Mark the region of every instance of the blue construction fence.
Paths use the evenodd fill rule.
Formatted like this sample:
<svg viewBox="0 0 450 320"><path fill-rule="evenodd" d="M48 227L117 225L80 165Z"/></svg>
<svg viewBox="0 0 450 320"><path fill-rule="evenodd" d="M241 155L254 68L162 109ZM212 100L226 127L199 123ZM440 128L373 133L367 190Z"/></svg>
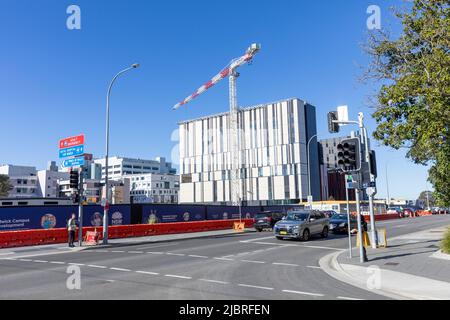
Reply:
<svg viewBox="0 0 450 320"><path fill-rule="evenodd" d="M240 215L239 207L233 206L223 206L152 204L135 205L112 205L110 208L110 217L109 222L110 226L119 225L185 222L213 220L222 220L239 219ZM78 218L78 206L35 206L31 207L0 207L0 231L11 231L61 228L65 228L68 220L74 212ZM242 217L249 219L254 218L256 214L266 211L281 211L285 213L295 209L301 209L301 206L241 206ZM84 206L83 211L83 226L103 226L103 207L99 206Z"/></svg>

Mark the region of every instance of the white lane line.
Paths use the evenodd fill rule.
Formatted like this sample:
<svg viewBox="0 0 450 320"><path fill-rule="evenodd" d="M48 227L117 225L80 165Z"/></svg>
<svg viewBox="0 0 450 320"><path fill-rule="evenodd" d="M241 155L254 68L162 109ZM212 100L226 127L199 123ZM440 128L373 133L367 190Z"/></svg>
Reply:
<svg viewBox="0 0 450 320"><path fill-rule="evenodd" d="M32 260L30 259L19 259L19 261L26 262L32 262Z"/></svg>
<svg viewBox="0 0 450 320"><path fill-rule="evenodd" d="M65 265L65 262L55 261L50 261L50 264L63 265Z"/></svg>
<svg viewBox="0 0 450 320"><path fill-rule="evenodd" d="M166 255L175 256L179 256L184 257L185 255L186 254L172 253L166 253Z"/></svg>
<svg viewBox="0 0 450 320"><path fill-rule="evenodd" d="M8 252L6 253L0 253L0 256L9 255L11 255L15 253L13 252Z"/></svg>
<svg viewBox="0 0 450 320"><path fill-rule="evenodd" d="M349 297L344 297L341 296L337 297L337 299L346 300L359 301L364 299L353 298Z"/></svg>
<svg viewBox="0 0 450 320"><path fill-rule="evenodd" d="M173 278L184 279L189 280L193 278L191 277L185 276L175 275L167 274L163 276Z"/></svg>
<svg viewBox="0 0 450 320"><path fill-rule="evenodd" d="M128 272L131 272L131 270L122 268L118 268L112 267L108 269L116 271Z"/></svg>
<svg viewBox="0 0 450 320"><path fill-rule="evenodd" d="M249 243L261 240L272 239L275 237L271 236L269 237L265 237L253 239L240 241L240 242L245 243Z"/></svg>
<svg viewBox="0 0 450 320"><path fill-rule="evenodd" d="M107 269L107 267L106 266L92 265L90 265L86 266L92 268Z"/></svg>
<svg viewBox="0 0 450 320"><path fill-rule="evenodd" d="M289 290L282 290L282 292L295 294L311 296L321 297L325 296L322 294L313 293L307 292L295 291Z"/></svg>
<svg viewBox="0 0 450 320"><path fill-rule="evenodd" d="M253 251L253 253L259 253L265 251L263 250L255 250L257 251Z"/></svg>
<svg viewBox="0 0 450 320"><path fill-rule="evenodd" d="M142 254L145 252L141 251L128 251L129 254Z"/></svg>
<svg viewBox="0 0 450 320"><path fill-rule="evenodd" d="M189 257L195 258L208 259L210 258L206 256L196 255L189 255Z"/></svg>
<svg viewBox="0 0 450 320"><path fill-rule="evenodd" d="M216 260L225 261L234 261L234 259L219 257L215 257L212 259Z"/></svg>
<svg viewBox="0 0 450 320"><path fill-rule="evenodd" d="M77 263L68 263L68 265L79 266L85 266L85 264Z"/></svg>
<svg viewBox="0 0 450 320"><path fill-rule="evenodd" d="M317 266L307 266L307 268L314 269L321 269L321 267Z"/></svg>
<svg viewBox="0 0 450 320"><path fill-rule="evenodd" d="M262 261L258 261L246 260L242 260L240 261L248 263L260 264L264 264L267 262Z"/></svg>
<svg viewBox="0 0 450 320"><path fill-rule="evenodd" d="M108 253L111 251L105 250L92 250L93 252L104 253Z"/></svg>
<svg viewBox="0 0 450 320"><path fill-rule="evenodd" d="M125 253L125 251L115 250L113 251L109 251L112 253Z"/></svg>
<svg viewBox="0 0 450 320"><path fill-rule="evenodd" d="M309 248L320 249L338 251L344 251L347 249L342 249L330 247L321 246L309 245L303 245L286 243L282 244L278 243L262 242L254 242L255 244L268 245L282 247L300 247Z"/></svg>
<svg viewBox="0 0 450 320"><path fill-rule="evenodd" d="M16 261L18 259L16 258L2 258L2 260Z"/></svg>
<svg viewBox="0 0 450 320"><path fill-rule="evenodd" d="M162 255L165 253L163 252L146 252L149 254Z"/></svg>
<svg viewBox="0 0 450 320"><path fill-rule="evenodd" d="M230 283L228 282L215 280L205 279L199 279L199 281L207 282L210 283L221 284L225 285Z"/></svg>
<svg viewBox="0 0 450 320"><path fill-rule="evenodd" d="M159 275L159 273L152 272L146 271L136 271L136 273L148 275Z"/></svg>
<svg viewBox="0 0 450 320"><path fill-rule="evenodd" d="M300 266L296 264L284 263L273 263L273 265L284 266L298 267Z"/></svg>
<svg viewBox="0 0 450 320"><path fill-rule="evenodd" d="M33 262L38 263L48 263L48 261L42 260L33 260Z"/></svg>
<svg viewBox="0 0 450 320"><path fill-rule="evenodd" d="M265 290L274 290L274 288L266 287L257 286L244 284L238 284L238 286L243 287L258 289Z"/></svg>

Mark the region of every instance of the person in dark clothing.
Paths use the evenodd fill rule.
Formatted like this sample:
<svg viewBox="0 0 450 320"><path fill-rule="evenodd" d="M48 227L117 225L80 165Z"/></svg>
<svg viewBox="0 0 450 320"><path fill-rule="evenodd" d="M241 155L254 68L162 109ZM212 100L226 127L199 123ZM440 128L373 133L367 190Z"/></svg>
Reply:
<svg viewBox="0 0 450 320"><path fill-rule="evenodd" d="M364 234L368 232L368 226L366 221L365 220L364 216L361 214L360 213L361 225L361 229L363 233L363 240L365 236L366 235ZM362 243L363 255L364 262L368 262L367 254L366 249L364 245L364 243Z"/></svg>
<svg viewBox="0 0 450 320"><path fill-rule="evenodd" d="M68 237L69 240L68 241L69 247L73 248L74 246L75 237L77 226L76 214L72 214L71 218L69 219L67 223Z"/></svg>

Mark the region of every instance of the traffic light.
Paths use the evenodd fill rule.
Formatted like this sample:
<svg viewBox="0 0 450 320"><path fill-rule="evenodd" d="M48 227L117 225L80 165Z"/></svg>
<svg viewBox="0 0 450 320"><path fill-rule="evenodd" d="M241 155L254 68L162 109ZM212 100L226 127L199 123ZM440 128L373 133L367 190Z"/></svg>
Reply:
<svg viewBox="0 0 450 320"><path fill-rule="evenodd" d="M376 180L377 176L377 168L376 153L373 149L371 152L370 150L370 159L371 169L371 173L375 178Z"/></svg>
<svg viewBox="0 0 450 320"><path fill-rule="evenodd" d="M361 167L360 142L359 138L349 138L351 139L346 139L341 142L337 147L337 151L338 165L341 170L345 172L352 172L359 171Z"/></svg>
<svg viewBox="0 0 450 320"><path fill-rule="evenodd" d="M338 113L336 112L329 112L328 115L328 128L330 133L338 133L340 130L339 124L334 122L338 120Z"/></svg>
<svg viewBox="0 0 450 320"><path fill-rule="evenodd" d="M79 175L78 171L72 170L70 172L70 188L73 189L78 189L79 187Z"/></svg>

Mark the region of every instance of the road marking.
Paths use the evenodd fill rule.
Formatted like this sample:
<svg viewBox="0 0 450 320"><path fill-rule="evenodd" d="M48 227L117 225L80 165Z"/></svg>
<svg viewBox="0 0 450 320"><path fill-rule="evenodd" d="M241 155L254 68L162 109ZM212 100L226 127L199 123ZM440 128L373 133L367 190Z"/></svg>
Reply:
<svg viewBox="0 0 450 320"><path fill-rule="evenodd" d="M275 237L273 236L269 236L271 237L265 237L253 239L240 241L240 242L245 243L249 243L261 240L272 239Z"/></svg>
<svg viewBox="0 0 450 320"><path fill-rule="evenodd" d="M78 266L85 266L85 264L77 263L68 263L69 265Z"/></svg>
<svg viewBox="0 0 450 320"><path fill-rule="evenodd" d="M309 248L320 249L327 250L342 251L346 251L346 249L342 249L330 247L321 246L305 245L301 245L304 247Z"/></svg>
<svg viewBox="0 0 450 320"><path fill-rule="evenodd" d="M215 257L212 259L216 260L225 261L234 261L233 259L220 257Z"/></svg>
<svg viewBox="0 0 450 320"><path fill-rule="evenodd" d="M344 251L347 249L342 249L330 247L321 246L307 245L303 245L286 243L282 244L278 243L262 242L252 242L256 244L267 245L283 247L298 247L311 248L329 250L340 251Z"/></svg>
<svg viewBox="0 0 450 320"><path fill-rule="evenodd" d="M145 252L141 251L128 251L129 254L142 254Z"/></svg>
<svg viewBox="0 0 450 320"><path fill-rule="evenodd" d="M260 264L264 264L267 262L259 261L244 260L240 260L243 262L249 263Z"/></svg>
<svg viewBox="0 0 450 320"><path fill-rule="evenodd" d="M273 265L284 266L298 267L300 266L296 264L282 263L273 263Z"/></svg>
<svg viewBox="0 0 450 320"><path fill-rule="evenodd" d="M131 270L122 268L115 268L113 267L108 269L116 271L128 272L131 272Z"/></svg>
<svg viewBox="0 0 450 320"><path fill-rule="evenodd" d="M283 290L282 292L295 294L304 295L320 297L322 297L325 295L321 294L306 292L297 291L287 290Z"/></svg>
<svg viewBox="0 0 450 320"><path fill-rule="evenodd" d="M19 261L26 262L32 262L32 260L30 259L19 259Z"/></svg>
<svg viewBox="0 0 450 320"><path fill-rule="evenodd" d="M9 252L7 253L1 253L0 256L9 255L11 255L15 253L13 252Z"/></svg>
<svg viewBox="0 0 450 320"><path fill-rule="evenodd" d="M16 261L18 259L16 258L3 258L2 260Z"/></svg>
<svg viewBox="0 0 450 320"><path fill-rule="evenodd" d="M314 269L321 269L321 267L317 266L307 266L307 268Z"/></svg>
<svg viewBox="0 0 450 320"><path fill-rule="evenodd" d="M125 251L121 251L116 250L112 251L109 252L113 253L125 253Z"/></svg>
<svg viewBox="0 0 450 320"><path fill-rule="evenodd" d="M210 258L206 256L194 255L189 255L189 257L195 258L208 259Z"/></svg>
<svg viewBox="0 0 450 320"><path fill-rule="evenodd" d="M171 253L166 253L166 255L175 256L183 256L181 257L185 256L185 254Z"/></svg>
<svg viewBox="0 0 450 320"><path fill-rule="evenodd" d="M223 284L223 285L230 284L228 282L215 280L205 279L199 279L199 281L201 281L210 283Z"/></svg>
<svg viewBox="0 0 450 320"><path fill-rule="evenodd" d="M105 266L92 265L88 265L88 267L95 268L103 269L107 269L107 267Z"/></svg>
<svg viewBox="0 0 450 320"><path fill-rule="evenodd" d="M53 261L51 261L50 264L65 265L65 262Z"/></svg>
<svg viewBox="0 0 450 320"><path fill-rule="evenodd" d="M94 252L104 253L108 253L111 251L105 250L100 250L96 249L98 250L91 250Z"/></svg>
<svg viewBox="0 0 450 320"><path fill-rule="evenodd" d="M165 277L176 278L189 280L193 278L191 277L186 276L172 275L168 274L166 275L165 276Z"/></svg>
<svg viewBox="0 0 450 320"><path fill-rule="evenodd" d="M38 263L48 263L48 261L40 260L33 260L33 262Z"/></svg>
<svg viewBox="0 0 450 320"><path fill-rule="evenodd" d="M165 253L163 252L148 252L146 253L158 255L162 255Z"/></svg>
<svg viewBox="0 0 450 320"><path fill-rule="evenodd" d="M152 272L146 271L136 271L136 273L148 275L159 275L159 273Z"/></svg>
<svg viewBox="0 0 450 320"><path fill-rule="evenodd" d="M252 288L264 290L274 290L274 288L266 287L256 286L244 284L238 284L238 286L243 287Z"/></svg>
<svg viewBox="0 0 450 320"><path fill-rule="evenodd" d="M339 296L338 298L337 296L337 299L346 300L350 300L359 301L364 299L353 298L349 297L343 297Z"/></svg>

